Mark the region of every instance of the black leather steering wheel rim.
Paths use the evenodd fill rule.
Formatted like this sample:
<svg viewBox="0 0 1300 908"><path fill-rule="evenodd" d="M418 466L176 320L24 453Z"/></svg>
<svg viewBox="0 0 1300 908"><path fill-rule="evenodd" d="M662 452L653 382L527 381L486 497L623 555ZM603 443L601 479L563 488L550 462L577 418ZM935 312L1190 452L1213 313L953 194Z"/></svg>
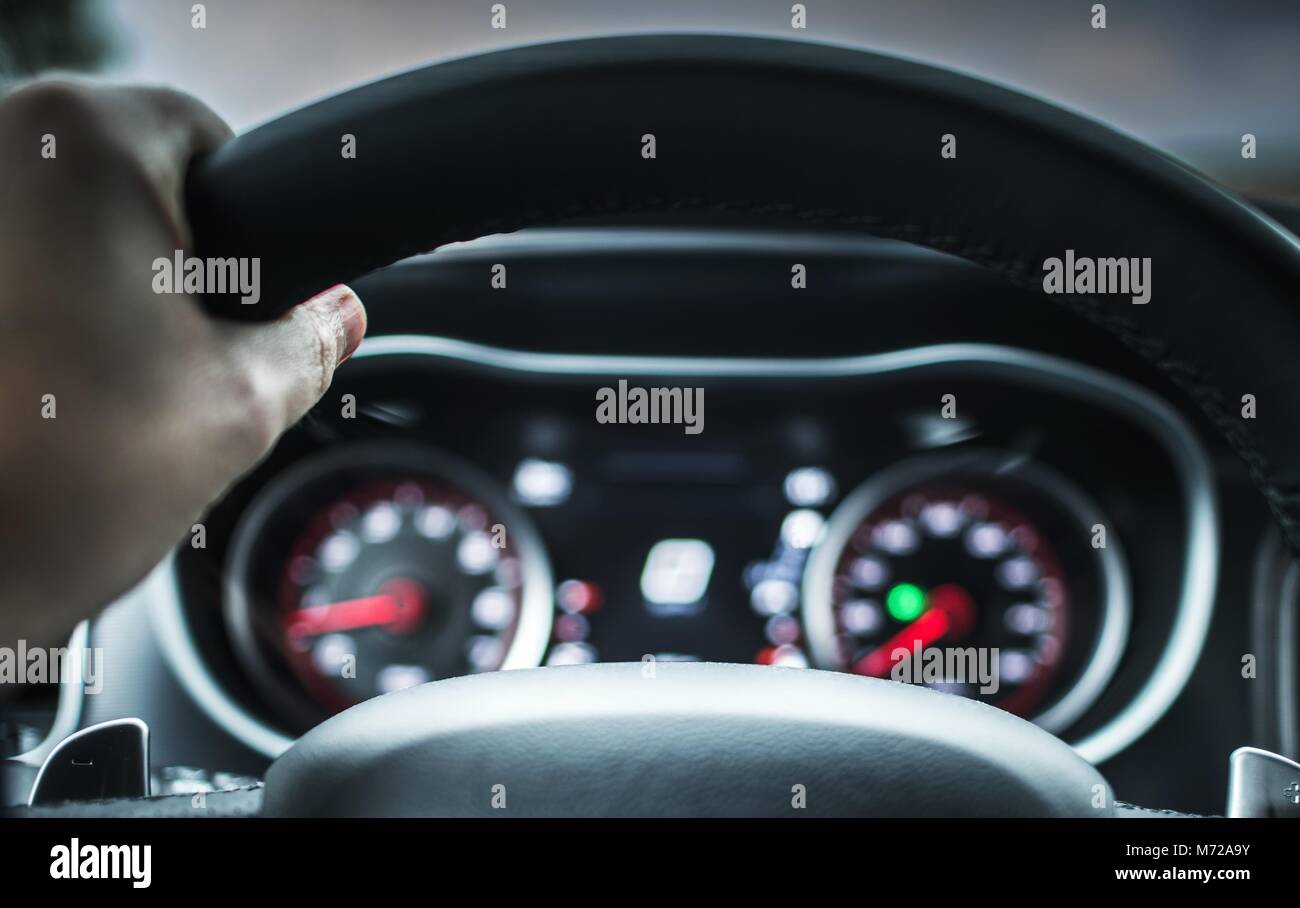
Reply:
<svg viewBox="0 0 1300 908"><path fill-rule="evenodd" d="M735 664L649 662L610 663L485 673L438 681L380 696L345 711L311 730L275 762L266 775L264 816L694 816L925 816L1112 817L1124 814L1102 776L1062 741L1019 717L982 703L916 686L834 672Z"/></svg>
<svg viewBox="0 0 1300 908"><path fill-rule="evenodd" d="M762 38L702 35L642 35L541 44L479 55L408 72L320 101L236 138L193 167L186 191L196 250L202 256L258 256L262 264L262 301L241 307L235 297L207 301L221 315L268 319L324 287L451 241L600 214L701 209L780 217L900 238L982 263L1022 286L1041 289L1043 261L1073 248L1078 255L1151 257L1153 292L1150 304L1134 306L1127 297L1062 295L1055 298L1119 335L1191 396L1247 463L1294 552L1300 549L1300 322L1291 304L1300 280L1300 244L1271 220L1168 157L1090 120L1006 89L937 68L849 48ZM1248 422L1239 416L1241 395L1255 395L1259 415ZM940 157L941 136L956 136L957 158ZM642 135L656 136L657 157L642 158ZM355 138L356 158L340 153L345 134Z"/></svg>

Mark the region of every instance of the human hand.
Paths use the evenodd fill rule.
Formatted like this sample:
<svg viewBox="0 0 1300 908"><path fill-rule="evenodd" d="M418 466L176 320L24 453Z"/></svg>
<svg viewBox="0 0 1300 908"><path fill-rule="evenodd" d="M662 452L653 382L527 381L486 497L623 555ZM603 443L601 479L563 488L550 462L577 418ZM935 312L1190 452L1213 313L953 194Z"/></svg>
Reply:
<svg viewBox="0 0 1300 908"><path fill-rule="evenodd" d="M188 161L230 137L227 126L201 102L174 91L48 81L18 89L0 103L0 640L56 641L76 623L138 582L189 530L209 503L264 456L281 433L300 418L328 389L335 367L355 349L365 332L366 313L350 288L334 287L268 324L225 323L206 316L193 295L154 292L154 262L190 247L182 197Z"/></svg>

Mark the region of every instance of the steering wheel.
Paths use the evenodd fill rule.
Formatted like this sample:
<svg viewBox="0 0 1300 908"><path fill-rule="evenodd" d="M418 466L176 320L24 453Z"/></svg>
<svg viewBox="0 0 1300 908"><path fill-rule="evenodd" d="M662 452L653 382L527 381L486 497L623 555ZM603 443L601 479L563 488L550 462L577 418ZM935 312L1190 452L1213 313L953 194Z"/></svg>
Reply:
<svg viewBox="0 0 1300 908"><path fill-rule="evenodd" d="M1043 290L1044 261L1065 255L1150 258L1153 293L1144 306L1122 296L1055 294L1057 300L1114 332L1188 393L1244 460L1294 552L1300 552L1300 324L1291 301L1300 283L1300 244L1269 219L1174 161L1099 124L1015 92L942 69L842 47L747 37L672 35L601 38L522 47L429 66L334 96L242 135L193 166L186 190L197 255L260 257L263 300L245 307L234 297L207 300L219 315L271 319L323 287L449 242L576 218L698 211L868 232L932 247L990 267L1017 285ZM866 815L1112 815L1115 803L1102 777L1062 742L1023 720L972 701L855 676L745 666L632 664L505 672L442 681L367 701L315 727L277 761L267 775L265 812L272 814L489 814L498 795L519 814L783 814L802 796L809 812ZM1244 394L1256 396L1257 419L1238 417Z"/></svg>

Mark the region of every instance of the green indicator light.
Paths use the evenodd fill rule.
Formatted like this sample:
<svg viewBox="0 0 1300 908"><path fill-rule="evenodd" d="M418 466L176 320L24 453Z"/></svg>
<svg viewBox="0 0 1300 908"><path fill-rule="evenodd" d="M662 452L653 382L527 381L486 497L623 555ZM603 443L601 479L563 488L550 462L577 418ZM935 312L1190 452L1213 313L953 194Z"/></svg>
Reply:
<svg viewBox="0 0 1300 908"><path fill-rule="evenodd" d="M926 594L916 585L908 583L895 584L889 591L886 600L887 609L891 616L901 622L910 622L919 617L925 609Z"/></svg>

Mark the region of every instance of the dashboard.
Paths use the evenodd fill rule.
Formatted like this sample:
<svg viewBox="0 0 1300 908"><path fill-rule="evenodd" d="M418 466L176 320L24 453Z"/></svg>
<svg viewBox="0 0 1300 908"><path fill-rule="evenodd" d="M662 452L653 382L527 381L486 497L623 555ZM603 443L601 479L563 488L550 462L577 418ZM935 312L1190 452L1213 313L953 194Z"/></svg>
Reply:
<svg viewBox="0 0 1300 908"><path fill-rule="evenodd" d="M1294 580L1243 469L1153 370L1103 331L952 258L877 239L676 228L638 231L601 225L490 238L403 262L356 283L371 315L371 334L315 410L198 524L193 538L90 631L135 656L112 695L87 699L81 723L142 714L155 730L155 761L258 774L299 735L348 705L406 686L477 672L591 662L721 661L864 674L943 689L1023 716L1058 735L1107 772L1121 798L1193 810L1220 811L1228 751L1247 742L1284 751L1291 733ZM806 267L807 289L791 288L791 263ZM1259 676L1243 678L1243 653L1258 657ZM495 288L496 264L508 266L509 285Z"/></svg>
<svg viewBox="0 0 1300 908"><path fill-rule="evenodd" d="M915 680L993 703L1060 733L1071 730L1099 760L1129 743L1116 715L1153 714L1165 704L1137 696L1166 651L1196 648L1206 630L1214 578L1213 500L1204 500L1208 467L1179 416L1138 389L1063 361L995 345L923 347L892 354L815 362L532 356L421 336L375 336L300 432L280 449L232 510L227 548L203 548L182 563L195 597L220 614L241 669L265 696L273 721L300 731L354 702L414 684L479 671L600 661L701 660L809 667L886 677L924 668L921 654L900 658L899 647L970 660ZM602 423L596 416L603 388L629 399L636 388L690 393L701 433L673 423ZM1121 466L1136 482L1122 499L1103 481ZM1065 408L1074 418L1050 433L1024 431ZM1169 532L1151 533L1143 524L1161 514ZM1166 659L1161 670L1172 676L1190 666ZM1135 578L1130 560L1150 566Z"/></svg>

